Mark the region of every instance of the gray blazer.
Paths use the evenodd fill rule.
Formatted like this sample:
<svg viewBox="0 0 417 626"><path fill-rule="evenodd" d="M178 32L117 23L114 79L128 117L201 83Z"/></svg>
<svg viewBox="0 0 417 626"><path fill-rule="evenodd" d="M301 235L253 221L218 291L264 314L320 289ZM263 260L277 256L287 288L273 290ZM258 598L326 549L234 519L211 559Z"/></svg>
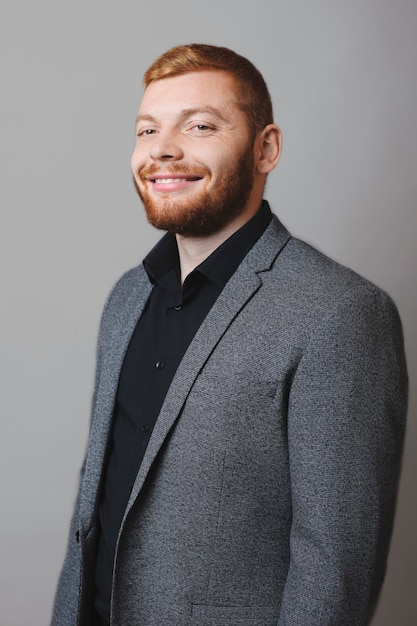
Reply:
<svg viewBox="0 0 417 626"><path fill-rule="evenodd" d="M164 402L131 493L118 539L113 582L112 626L355 626L369 623L384 576L392 528L404 430L407 382L401 325L394 305L386 294L350 270L335 263L306 244L293 238L275 218L232 276L199 329L179 367ZM120 370L129 341L152 288L142 265L124 274L105 304L98 342L97 371L89 444L72 521L67 554L60 577L52 616L52 626L87 626L97 529L97 500Z"/></svg>

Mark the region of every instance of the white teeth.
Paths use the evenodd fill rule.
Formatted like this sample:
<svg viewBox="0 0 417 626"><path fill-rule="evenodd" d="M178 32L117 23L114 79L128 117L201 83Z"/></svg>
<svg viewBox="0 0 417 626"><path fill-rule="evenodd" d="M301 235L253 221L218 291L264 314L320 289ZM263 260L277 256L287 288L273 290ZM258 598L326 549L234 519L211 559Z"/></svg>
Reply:
<svg viewBox="0 0 417 626"><path fill-rule="evenodd" d="M185 179L175 178L157 178L159 179L155 179L155 183L161 184L178 183L182 182Z"/></svg>

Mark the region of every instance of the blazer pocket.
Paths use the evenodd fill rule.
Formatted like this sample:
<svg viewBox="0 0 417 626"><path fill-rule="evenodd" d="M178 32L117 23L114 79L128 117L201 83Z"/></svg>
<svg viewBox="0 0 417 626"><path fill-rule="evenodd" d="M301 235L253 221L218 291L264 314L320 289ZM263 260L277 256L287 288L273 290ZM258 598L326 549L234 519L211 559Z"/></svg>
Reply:
<svg viewBox="0 0 417 626"><path fill-rule="evenodd" d="M275 626L279 617L279 608L268 606L221 606L197 604L192 604L192 617L190 626Z"/></svg>

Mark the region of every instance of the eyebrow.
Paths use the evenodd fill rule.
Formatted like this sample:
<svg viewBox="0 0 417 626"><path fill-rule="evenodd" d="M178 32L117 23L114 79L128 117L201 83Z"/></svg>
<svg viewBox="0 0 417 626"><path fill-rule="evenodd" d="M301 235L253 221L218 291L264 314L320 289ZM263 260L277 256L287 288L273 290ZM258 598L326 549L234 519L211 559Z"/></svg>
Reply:
<svg viewBox="0 0 417 626"><path fill-rule="evenodd" d="M197 107L193 107L182 110L180 114L180 119L183 120L193 115L200 114L210 114L215 116L226 122L227 120L219 109L213 106L207 105L208 106ZM136 125L140 122L144 121L151 122L155 123L157 121L155 117L149 114L143 113L145 114L139 114L136 119Z"/></svg>

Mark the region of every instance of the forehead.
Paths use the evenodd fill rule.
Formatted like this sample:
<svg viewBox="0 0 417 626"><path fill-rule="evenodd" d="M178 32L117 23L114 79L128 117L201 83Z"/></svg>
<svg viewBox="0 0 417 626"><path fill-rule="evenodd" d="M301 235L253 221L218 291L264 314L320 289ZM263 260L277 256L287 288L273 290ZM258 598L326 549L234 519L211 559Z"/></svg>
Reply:
<svg viewBox="0 0 417 626"><path fill-rule="evenodd" d="M139 114L153 114L166 111L203 108L205 106L210 106L221 110L225 113L229 112L233 113L239 110L238 101L238 91L234 78L224 71L198 71L165 78L152 82L145 90L139 109Z"/></svg>

